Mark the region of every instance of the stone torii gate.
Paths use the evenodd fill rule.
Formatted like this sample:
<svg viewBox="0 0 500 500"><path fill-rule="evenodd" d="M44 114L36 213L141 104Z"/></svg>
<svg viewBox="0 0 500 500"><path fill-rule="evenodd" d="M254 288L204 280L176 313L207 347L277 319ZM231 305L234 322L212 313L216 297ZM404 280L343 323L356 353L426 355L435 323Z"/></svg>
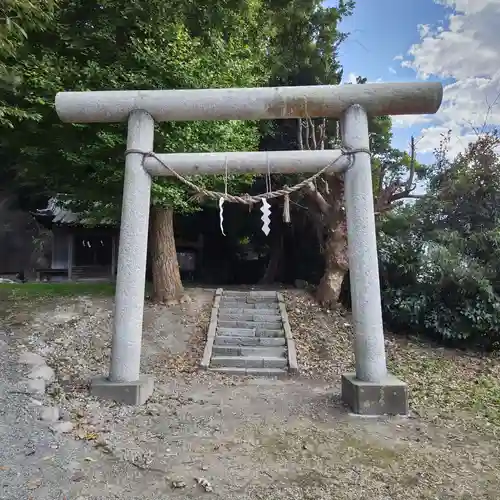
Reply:
<svg viewBox="0 0 500 500"><path fill-rule="evenodd" d="M356 372L342 375L342 398L357 414L406 414L409 410L407 385L387 372L381 307L367 116L421 114L436 113L441 104L443 91L440 83L381 83L363 85L177 90L66 92L58 93L55 102L56 111L63 122L76 123L112 123L128 121L127 148L120 233L113 336L109 376L93 380L90 391L96 396L129 404L143 404L153 392L153 377L140 374L146 262L152 176L168 176L173 174L162 163L182 175L223 173L227 169L232 172L274 173L317 172L334 161L330 171L345 172L345 199L353 318L354 322ZM218 153L194 153L147 155L153 151L155 122L169 121L286 119L301 117L332 117L341 119L343 150Z"/></svg>

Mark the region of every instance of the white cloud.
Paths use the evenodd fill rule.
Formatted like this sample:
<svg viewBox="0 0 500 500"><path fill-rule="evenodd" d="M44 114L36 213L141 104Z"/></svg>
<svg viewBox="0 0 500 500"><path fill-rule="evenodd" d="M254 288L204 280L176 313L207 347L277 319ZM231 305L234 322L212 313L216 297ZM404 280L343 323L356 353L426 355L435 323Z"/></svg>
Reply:
<svg viewBox="0 0 500 500"><path fill-rule="evenodd" d="M397 72L393 67L389 67L388 70L391 74L397 74Z"/></svg>
<svg viewBox="0 0 500 500"><path fill-rule="evenodd" d="M401 128L408 128L413 126L432 122L434 117L431 115L400 115L398 116L394 116L392 121L394 126Z"/></svg>
<svg viewBox="0 0 500 500"><path fill-rule="evenodd" d="M402 61L404 58L404 56L400 54L398 55L397 55L392 59L395 61Z"/></svg>
<svg viewBox="0 0 500 500"><path fill-rule="evenodd" d="M427 79L432 76L453 81L445 87L442 107L429 123L431 117L399 117L394 120L396 126L411 126L417 124L429 124L423 131L419 146L420 152L431 151L439 144L442 133L451 130L453 154L458 152L477 136L475 131L485 125L500 125L500 0L433 0L451 9L445 23L436 26L422 25L418 26L420 41L409 49L407 56L401 63L402 67L412 68L420 79Z"/></svg>
<svg viewBox="0 0 500 500"><path fill-rule="evenodd" d="M358 83L356 81L357 76L356 74L351 72L351 73L348 74L347 81L349 83L354 84Z"/></svg>
<svg viewBox="0 0 500 500"><path fill-rule="evenodd" d="M357 84L357 79L358 75L352 72L347 75L347 77L343 79L342 84ZM368 80L368 83L383 83L383 79L382 78L378 78L375 80Z"/></svg>

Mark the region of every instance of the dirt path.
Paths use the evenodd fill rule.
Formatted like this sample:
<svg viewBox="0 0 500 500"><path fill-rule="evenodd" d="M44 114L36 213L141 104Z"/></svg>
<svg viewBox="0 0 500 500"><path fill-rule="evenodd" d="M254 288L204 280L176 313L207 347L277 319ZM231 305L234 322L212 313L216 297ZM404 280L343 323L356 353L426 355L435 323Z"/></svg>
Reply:
<svg viewBox="0 0 500 500"><path fill-rule="evenodd" d="M338 337L345 337L343 344L326 342L331 322L308 304L304 308L315 316L315 325L301 316L301 300L290 296L290 316L297 329L302 321L319 336L312 342L312 334L297 333L298 347L306 376L294 380L231 379L195 371L196 364L203 345L203 328L210 305L210 293L191 289L192 302L182 308L147 307L144 342L144 369L159 378L153 398L144 407L124 407L91 399L86 393L85 382L90 375L107 370L111 302L107 299L68 299L55 303L44 303L6 317L0 370L9 375L0 388L4 406L0 428L0 478L2 486L0 498L8 500L39 499L138 499L210 498L251 500L298 499L372 500L421 499L497 499L500 482L500 452L496 435L498 426L484 418L481 425L472 425L474 416L456 408L456 417L445 414L415 418L363 419L349 416L339 401L336 373L351 362L347 355L350 340L347 325ZM55 435L37 417L40 408L24 395L9 393L24 375L23 368L16 364L16 356L23 351L39 352L56 371L57 378L44 397L34 397L45 405L57 405L74 427L70 434ZM349 323L346 318L337 318L338 328ZM428 408L434 405L431 385ZM409 360L410 347L403 351ZM203 485L214 489L207 493ZM389 345L390 353L398 351Z"/></svg>

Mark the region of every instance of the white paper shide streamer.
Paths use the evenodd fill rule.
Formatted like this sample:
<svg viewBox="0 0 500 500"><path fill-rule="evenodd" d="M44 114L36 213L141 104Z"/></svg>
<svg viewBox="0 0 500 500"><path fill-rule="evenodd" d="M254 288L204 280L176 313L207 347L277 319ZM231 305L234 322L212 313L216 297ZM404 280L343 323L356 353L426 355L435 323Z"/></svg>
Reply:
<svg viewBox="0 0 500 500"><path fill-rule="evenodd" d="M262 230L266 236L268 236L270 232L270 205L267 200L266 198L262 199L262 204L261 209L262 215L261 219L263 223L262 228Z"/></svg>
<svg viewBox="0 0 500 500"><path fill-rule="evenodd" d="M225 236L227 235L224 233L223 224L224 217L223 214L223 207L225 199L224 197L220 197L219 200L219 213L220 225L221 233ZM228 164L227 157L226 155L225 164L224 186L226 196L228 193Z"/></svg>
<svg viewBox="0 0 500 500"><path fill-rule="evenodd" d="M224 232L223 225L224 216L223 215L223 210L224 198L222 197L220 198L219 199L219 211L220 227L221 231L224 236L226 236Z"/></svg>

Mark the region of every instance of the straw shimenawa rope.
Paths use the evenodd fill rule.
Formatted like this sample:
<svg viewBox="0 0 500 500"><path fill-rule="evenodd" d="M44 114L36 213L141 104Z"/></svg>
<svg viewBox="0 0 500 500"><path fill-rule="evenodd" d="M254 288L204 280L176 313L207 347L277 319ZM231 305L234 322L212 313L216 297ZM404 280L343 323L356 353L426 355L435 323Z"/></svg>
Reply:
<svg viewBox="0 0 500 500"><path fill-rule="evenodd" d="M252 195L246 194L238 196L229 194L226 192L218 192L205 189L195 184L178 173L158 157L155 153L134 149L130 149L126 150L125 155L132 154L141 154L143 157L142 162L144 167L144 162L147 157L151 157L155 159L175 177L181 182L192 189L197 193L213 200L218 200L221 198L229 202L250 205L262 202L263 199L272 199L282 197L287 197L291 194L307 186L316 179L325 173L343 156L349 156L349 164L347 169L352 167L354 163L356 153L366 153L370 154L370 150L365 148L353 149L351 150L343 148L341 156L335 160L329 163L315 174L295 185L290 187L285 186L281 189L264 193L259 195Z"/></svg>

